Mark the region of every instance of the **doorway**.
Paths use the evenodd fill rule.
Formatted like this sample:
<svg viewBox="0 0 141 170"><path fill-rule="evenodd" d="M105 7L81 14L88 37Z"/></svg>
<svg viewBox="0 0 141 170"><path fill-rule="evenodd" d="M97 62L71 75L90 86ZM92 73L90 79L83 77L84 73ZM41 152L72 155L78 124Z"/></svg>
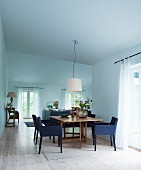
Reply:
<svg viewBox="0 0 141 170"><path fill-rule="evenodd" d="M18 99L17 104L18 104L17 106L21 116L21 118L32 118L32 114L34 114L40 116L41 116L41 100L42 88L25 87L25 88L23 87L18 89Z"/></svg>
<svg viewBox="0 0 141 170"><path fill-rule="evenodd" d="M35 92L31 91L22 91L22 117L25 118L32 118L32 114L34 113L34 107L35 99L34 101L35 96Z"/></svg>

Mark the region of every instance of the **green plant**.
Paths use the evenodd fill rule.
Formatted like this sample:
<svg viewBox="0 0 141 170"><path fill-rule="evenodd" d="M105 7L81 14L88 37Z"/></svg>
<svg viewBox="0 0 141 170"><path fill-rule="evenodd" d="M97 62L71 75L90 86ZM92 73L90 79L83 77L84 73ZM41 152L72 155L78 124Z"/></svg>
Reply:
<svg viewBox="0 0 141 170"><path fill-rule="evenodd" d="M79 106L80 102L80 97L78 100L78 98L74 100L74 104L76 107Z"/></svg>
<svg viewBox="0 0 141 170"><path fill-rule="evenodd" d="M48 107L48 109L52 108L54 106L51 105L46 106Z"/></svg>
<svg viewBox="0 0 141 170"><path fill-rule="evenodd" d="M59 101L55 101L53 105L56 109L58 109Z"/></svg>
<svg viewBox="0 0 141 170"><path fill-rule="evenodd" d="M88 97L87 96L87 100L83 102L82 99L79 104L79 106L82 108L80 109L84 109L89 110L91 107L92 100Z"/></svg>

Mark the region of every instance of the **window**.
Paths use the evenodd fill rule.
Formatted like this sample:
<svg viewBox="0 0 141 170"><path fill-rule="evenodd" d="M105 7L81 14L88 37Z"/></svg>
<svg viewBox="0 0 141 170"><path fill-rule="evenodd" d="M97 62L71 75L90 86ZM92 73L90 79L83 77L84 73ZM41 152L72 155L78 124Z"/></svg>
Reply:
<svg viewBox="0 0 141 170"><path fill-rule="evenodd" d="M34 110L35 106L34 108L35 104L35 99L34 101L36 93L32 91L23 91L22 94L22 114L23 118L31 118L33 113L35 112Z"/></svg>
<svg viewBox="0 0 141 170"><path fill-rule="evenodd" d="M40 115L41 110L40 109L40 97L39 93L40 94L38 89L32 89L34 88L29 89L25 88L20 88L18 91L18 109L20 112L22 117L25 118L32 118L32 114Z"/></svg>
<svg viewBox="0 0 141 170"><path fill-rule="evenodd" d="M81 92L75 92L77 93L73 92L66 92L65 95L65 109L71 109L72 106L76 106L76 102L74 101L79 100L80 101L82 96Z"/></svg>

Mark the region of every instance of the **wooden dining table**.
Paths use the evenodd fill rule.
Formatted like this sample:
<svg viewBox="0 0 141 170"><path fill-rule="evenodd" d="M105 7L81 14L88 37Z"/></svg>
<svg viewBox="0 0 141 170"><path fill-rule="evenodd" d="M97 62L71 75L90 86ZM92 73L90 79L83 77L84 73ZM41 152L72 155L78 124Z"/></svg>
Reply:
<svg viewBox="0 0 141 170"><path fill-rule="evenodd" d="M56 120L60 121L60 125L63 127L65 124L66 123L72 124L73 127L73 124L78 123L79 123L79 135L80 147L81 149L81 144L83 138L86 143L87 141L87 122L101 122L102 120L102 119L90 117L86 116L88 117L83 117L83 118L76 116L71 117L71 116L66 117L56 116L49 116L52 118Z"/></svg>

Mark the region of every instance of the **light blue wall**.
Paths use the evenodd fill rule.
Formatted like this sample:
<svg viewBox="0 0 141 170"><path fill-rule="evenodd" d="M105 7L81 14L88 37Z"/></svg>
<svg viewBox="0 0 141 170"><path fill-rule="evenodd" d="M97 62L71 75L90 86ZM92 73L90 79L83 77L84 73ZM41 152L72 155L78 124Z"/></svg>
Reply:
<svg viewBox="0 0 141 170"><path fill-rule="evenodd" d="M126 50L112 57L102 61L94 65L93 66L92 76L93 80L92 86L93 96L93 110L97 116L98 117L102 118L105 120L110 121L111 117L113 116L117 116L118 98L118 87L119 82L118 77L118 64L114 64L114 62L118 60L129 56L133 54L137 53L141 51L141 44ZM138 55L131 59L131 63L134 64L141 62L141 55Z"/></svg>
<svg viewBox="0 0 141 170"><path fill-rule="evenodd" d="M9 52L8 55L8 74L9 88L9 92L10 90L14 91L14 86L26 86L41 87L43 88L42 107L43 108L47 106L47 102L57 100L61 101L60 102L60 108L62 108L62 90L60 89L66 89L67 87L67 83L68 79L72 77L73 67L73 63L68 61L52 59L51 58L35 56L17 53L13 53ZM92 98L92 66L81 64L76 63L75 72L75 77L81 78L82 79L83 89L85 89L84 96L85 98L88 97Z"/></svg>
<svg viewBox="0 0 141 170"><path fill-rule="evenodd" d="M6 73L6 67L7 69L6 60L6 51L4 37L2 22L1 15L0 16L0 137L1 137L3 130L5 126L5 107L6 93L7 81L6 76L7 78Z"/></svg>

